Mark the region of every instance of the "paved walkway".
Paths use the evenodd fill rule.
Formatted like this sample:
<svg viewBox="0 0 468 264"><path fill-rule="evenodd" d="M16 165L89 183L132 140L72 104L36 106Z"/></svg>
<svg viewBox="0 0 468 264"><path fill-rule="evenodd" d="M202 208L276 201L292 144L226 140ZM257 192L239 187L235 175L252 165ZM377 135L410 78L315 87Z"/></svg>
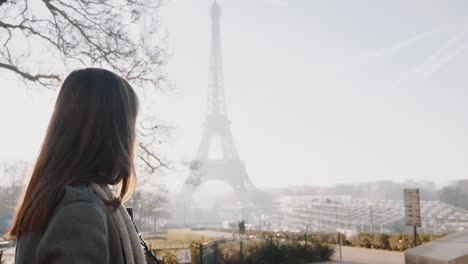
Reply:
<svg viewBox="0 0 468 264"><path fill-rule="evenodd" d="M331 258L336 261L327 263L337 263L356 264L404 264L404 256L403 252L387 251L386 250L370 249L354 247L350 247L342 246L342 256L343 262L337 262L339 259L339 253L337 248L335 255Z"/></svg>
<svg viewBox="0 0 468 264"><path fill-rule="evenodd" d="M2 263L8 264L13 264L14 262L14 260L15 248L10 248L8 249L1 249L5 252L3 252L2 261L5 261L1 263L4 264Z"/></svg>

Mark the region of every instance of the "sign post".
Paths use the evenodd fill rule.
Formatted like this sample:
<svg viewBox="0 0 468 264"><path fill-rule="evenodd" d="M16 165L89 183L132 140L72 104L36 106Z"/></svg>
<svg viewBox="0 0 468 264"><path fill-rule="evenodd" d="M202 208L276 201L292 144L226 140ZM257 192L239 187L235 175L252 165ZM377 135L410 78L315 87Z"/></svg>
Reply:
<svg viewBox="0 0 468 264"><path fill-rule="evenodd" d="M417 246L417 227L421 227L420 203L419 194L419 189L404 189L404 199L405 213L405 217L406 225L409 226L413 226L414 230L414 242L413 240L414 246Z"/></svg>

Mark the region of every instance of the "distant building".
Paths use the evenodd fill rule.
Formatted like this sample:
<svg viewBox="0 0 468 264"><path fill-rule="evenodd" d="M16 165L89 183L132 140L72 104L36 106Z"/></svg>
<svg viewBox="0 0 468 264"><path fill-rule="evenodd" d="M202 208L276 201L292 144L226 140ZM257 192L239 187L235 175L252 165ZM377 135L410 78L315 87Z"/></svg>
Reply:
<svg viewBox="0 0 468 264"><path fill-rule="evenodd" d="M278 230L307 230L321 232L333 232L340 230L343 232L394 232L409 231L404 222L404 206L402 200L385 200L355 199L350 196L334 195L328 196L313 195L309 196L278 196L273 201L272 228ZM421 201L421 208L422 226L419 231L433 233L464 229L468 229L468 211L437 201Z"/></svg>

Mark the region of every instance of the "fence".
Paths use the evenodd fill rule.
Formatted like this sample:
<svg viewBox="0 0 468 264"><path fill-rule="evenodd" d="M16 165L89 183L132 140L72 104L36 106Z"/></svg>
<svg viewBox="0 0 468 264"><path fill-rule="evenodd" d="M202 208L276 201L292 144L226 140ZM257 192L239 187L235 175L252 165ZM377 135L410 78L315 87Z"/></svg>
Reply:
<svg viewBox="0 0 468 264"><path fill-rule="evenodd" d="M329 260L334 251L336 246L343 235L305 232L298 233L265 231L266 232L250 232L246 235L238 237L224 238L207 242L198 239L194 240L189 244L165 248L153 248L153 250L161 261L165 264L178 264L182 263L201 264L261 264L298 263L306 263ZM336 248L338 254L340 248Z"/></svg>
<svg viewBox="0 0 468 264"><path fill-rule="evenodd" d="M285 258L300 260L307 262L328 260L334 252L333 244L342 239L340 235L327 234L327 238L322 234L318 235L304 233L285 237L278 234L277 236L269 235L242 237L239 239L223 239L199 244L199 255L196 264L239 264L262 263L269 264L284 263Z"/></svg>
<svg viewBox="0 0 468 264"><path fill-rule="evenodd" d="M246 241L242 239L238 240L235 239L231 240L218 240L207 242L209 243L200 244L199 249L200 247L199 264L221 264L220 257L220 250L219 245L222 245L223 248L228 250L231 254L230 259L236 258L238 259L238 263L242 263L244 258L243 254L246 244L258 242L259 241ZM221 256L225 258L227 256Z"/></svg>
<svg viewBox="0 0 468 264"><path fill-rule="evenodd" d="M194 253L192 249L188 245L186 246L172 247L153 249L152 250L158 259L162 264L171 264L194 263L192 255ZM195 263L197 263L196 260ZM182 251L184 252L179 252Z"/></svg>
<svg viewBox="0 0 468 264"><path fill-rule="evenodd" d="M199 260L200 264L219 264L219 258L218 241L212 241L204 244L202 243L201 242L200 247Z"/></svg>

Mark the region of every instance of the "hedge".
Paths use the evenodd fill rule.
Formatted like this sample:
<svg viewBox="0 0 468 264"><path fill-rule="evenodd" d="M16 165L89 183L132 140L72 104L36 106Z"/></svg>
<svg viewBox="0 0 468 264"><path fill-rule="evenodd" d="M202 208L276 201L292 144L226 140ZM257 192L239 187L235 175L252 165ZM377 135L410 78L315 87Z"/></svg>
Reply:
<svg viewBox="0 0 468 264"><path fill-rule="evenodd" d="M361 233L351 236L347 242L351 246L369 248L382 249L396 251L403 251L409 248L413 247L413 241L414 237L413 234L407 233L390 234L382 233ZM418 244L425 243L442 237L448 234L447 233L435 234L430 234L422 233L418 235Z"/></svg>
<svg viewBox="0 0 468 264"><path fill-rule="evenodd" d="M328 261L334 252L334 246L326 243L308 242L307 245L302 241L286 239L274 239L272 241L269 239L263 239L259 240L245 241L243 248L243 255L244 257L242 263L247 264L260 264L283 263L306 263ZM220 243L219 252L219 264L236 264L241 263L239 248L239 241L221 244Z"/></svg>
<svg viewBox="0 0 468 264"><path fill-rule="evenodd" d="M307 246L304 241L292 239L292 236L288 238L274 238L270 237L250 239L243 240L243 264L274 264L285 263L298 264L327 261L330 259L334 252L334 245L329 244L316 241L308 241ZM241 263L240 256L240 240L218 239L216 256L218 257L217 261L211 262L212 260L205 263L234 264ZM157 254L164 264L177 264L176 250L166 250L160 251L158 250ZM198 240L192 242L190 246L192 253L192 263L196 264L200 264L200 245L203 241Z"/></svg>

